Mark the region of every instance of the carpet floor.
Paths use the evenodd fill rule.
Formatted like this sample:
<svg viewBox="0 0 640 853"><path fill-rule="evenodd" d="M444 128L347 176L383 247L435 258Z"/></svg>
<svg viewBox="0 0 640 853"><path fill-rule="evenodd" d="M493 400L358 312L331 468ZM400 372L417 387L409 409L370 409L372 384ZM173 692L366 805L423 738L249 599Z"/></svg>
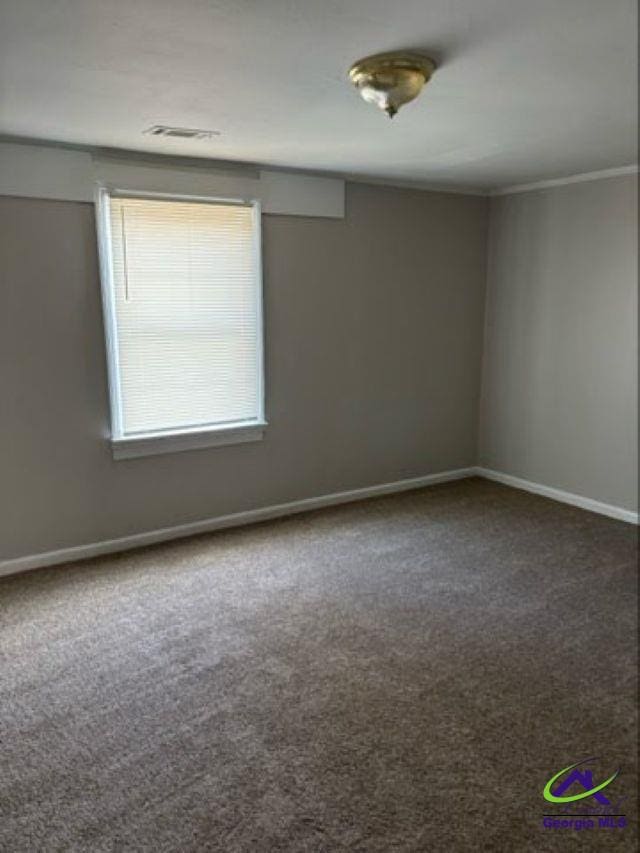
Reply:
<svg viewBox="0 0 640 853"><path fill-rule="evenodd" d="M635 527L486 481L466 480L0 580L0 850L16 853L40 851L221 851L225 853L447 851L637 850L636 670L637 536ZM567 765L592 757L594 785L621 767L621 775L605 790L615 814L625 814L628 826L579 830L543 828L543 814L560 811L541 797L546 780ZM592 796L578 803L583 813L599 806Z"/></svg>

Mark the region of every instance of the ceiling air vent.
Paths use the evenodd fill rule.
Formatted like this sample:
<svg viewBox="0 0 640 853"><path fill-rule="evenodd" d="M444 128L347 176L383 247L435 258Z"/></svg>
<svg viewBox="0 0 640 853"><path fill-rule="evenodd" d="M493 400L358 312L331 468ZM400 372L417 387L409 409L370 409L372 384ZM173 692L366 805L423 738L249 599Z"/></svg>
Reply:
<svg viewBox="0 0 640 853"><path fill-rule="evenodd" d="M160 125L154 125L143 132L148 135L182 139L205 140L221 134L218 131L176 127Z"/></svg>

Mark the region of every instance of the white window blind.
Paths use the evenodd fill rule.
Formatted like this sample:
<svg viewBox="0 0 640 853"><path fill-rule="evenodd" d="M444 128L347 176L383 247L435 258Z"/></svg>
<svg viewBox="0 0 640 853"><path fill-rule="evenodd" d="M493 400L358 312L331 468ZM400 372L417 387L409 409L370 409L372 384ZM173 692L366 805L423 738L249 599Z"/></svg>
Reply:
<svg viewBox="0 0 640 853"><path fill-rule="evenodd" d="M262 422L262 349L259 226L259 208L252 204L226 202L133 197L114 194L104 196L105 249L109 257L107 322L110 326L110 353L114 438L242 426Z"/></svg>

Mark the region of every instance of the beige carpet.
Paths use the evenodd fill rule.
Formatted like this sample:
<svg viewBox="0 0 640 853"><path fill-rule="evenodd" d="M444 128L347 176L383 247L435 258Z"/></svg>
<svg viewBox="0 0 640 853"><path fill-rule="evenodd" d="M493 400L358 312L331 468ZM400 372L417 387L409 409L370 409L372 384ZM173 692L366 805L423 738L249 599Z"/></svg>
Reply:
<svg viewBox="0 0 640 853"><path fill-rule="evenodd" d="M636 530L631 526L484 481L470 480L0 580L0 849L14 853L41 851L328 851L516 851L636 849ZM549 776L573 762L594 756L593 781L623 770L606 792L632 823L623 829L557 830L542 828L542 814L555 809L540 794Z"/></svg>

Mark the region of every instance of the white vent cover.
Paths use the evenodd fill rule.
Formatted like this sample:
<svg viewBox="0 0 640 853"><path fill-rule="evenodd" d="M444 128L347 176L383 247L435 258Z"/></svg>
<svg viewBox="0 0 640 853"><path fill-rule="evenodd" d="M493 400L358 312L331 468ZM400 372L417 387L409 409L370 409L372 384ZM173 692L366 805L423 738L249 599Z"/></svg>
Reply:
<svg viewBox="0 0 640 853"><path fill-rule="evenodd" d="M149 135L185 139L205 140L221 134L218 131L176 127L160 125L154 125L143 132Z"/></svg>

